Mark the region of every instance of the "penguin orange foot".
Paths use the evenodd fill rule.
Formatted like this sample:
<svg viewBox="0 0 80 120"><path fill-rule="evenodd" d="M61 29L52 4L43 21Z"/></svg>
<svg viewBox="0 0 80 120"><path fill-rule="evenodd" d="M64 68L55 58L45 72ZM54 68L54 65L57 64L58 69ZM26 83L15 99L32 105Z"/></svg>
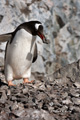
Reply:
<svg viewBox="0 0 80 120"><path fill-rule="evenodd" d="M27 78L22 79L25 81L23 82L24 84L27 83L33 83L35 81L33 80L29 81L29 79Z"/></svg>
<svg viewBox="0 0 80 120"><path fill-rule="evenodd" d="M8 81L8 86L15 86L12 82L12 80Z"/></svg>

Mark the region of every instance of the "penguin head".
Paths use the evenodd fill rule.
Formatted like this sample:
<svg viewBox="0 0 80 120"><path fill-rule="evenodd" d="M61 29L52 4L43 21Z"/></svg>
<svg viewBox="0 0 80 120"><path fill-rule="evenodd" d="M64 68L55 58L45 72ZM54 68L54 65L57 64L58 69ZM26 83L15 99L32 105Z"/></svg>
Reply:
<svg viewBox="0 0 80 120"><path fill-rule="evenodd" d="M49 42L50 41L46 39L43 33L43 26L41 22L37 21L29 21L27 25L28 25L28 28L32 35L34 36L38 35L42 40L44 44L45 43L48 44Z"/></svg>

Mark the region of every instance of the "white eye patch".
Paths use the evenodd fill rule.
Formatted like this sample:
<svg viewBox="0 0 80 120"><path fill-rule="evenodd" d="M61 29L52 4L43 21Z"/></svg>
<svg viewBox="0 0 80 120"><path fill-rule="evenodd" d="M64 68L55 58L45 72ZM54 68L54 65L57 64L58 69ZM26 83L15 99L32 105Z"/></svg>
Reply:
<svg viewBox="0 0 80 120"><path fill-rule="evenodd" d="M38 29L41 24L36 23L35 26L36 30L38 30Z"/></svg>

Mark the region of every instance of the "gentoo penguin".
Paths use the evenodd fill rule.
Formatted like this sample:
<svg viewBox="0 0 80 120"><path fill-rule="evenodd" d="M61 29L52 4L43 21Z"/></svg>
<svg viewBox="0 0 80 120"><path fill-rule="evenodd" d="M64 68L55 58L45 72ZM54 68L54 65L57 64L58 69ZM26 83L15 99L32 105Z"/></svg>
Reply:
<svg viewBox="0 0 80 120"><path fill-rule="evenodd" d="M37 35L42 39L43 43L48 43L48 41L43 34L43 26L41 22L37 21L28 21L30 22L26 22L18 26L13 32L1 35L0 36L0 41L4 42L8 40L6 47L5 56L5 78L8 83L8 86L14 86L14 83L13 85L12 80L17 79L23 78L23 83L32 83L32 81L29 81L29 80L31 73L31 65L33 61L34 63L37 58L37 54L36 37Z"/></svg>

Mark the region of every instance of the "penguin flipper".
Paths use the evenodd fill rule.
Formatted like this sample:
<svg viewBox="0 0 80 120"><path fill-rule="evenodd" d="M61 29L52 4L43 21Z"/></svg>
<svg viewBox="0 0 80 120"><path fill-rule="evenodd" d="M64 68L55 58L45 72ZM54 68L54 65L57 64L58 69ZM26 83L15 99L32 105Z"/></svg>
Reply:
<svg viewBox="0 0 80 120"><path fill-rule="evenodd" d="M0 42L5 42L11 40L12 36L12 34L10 33L6 34L4 34L0 35Z"/></svg>
<svg viewBox="0 0 80 120"><path fill-rule="evenodd" d="M38 56L37 47L36 43L35 46L33 57L32 63L34 63L36 60Z"/></svg>

